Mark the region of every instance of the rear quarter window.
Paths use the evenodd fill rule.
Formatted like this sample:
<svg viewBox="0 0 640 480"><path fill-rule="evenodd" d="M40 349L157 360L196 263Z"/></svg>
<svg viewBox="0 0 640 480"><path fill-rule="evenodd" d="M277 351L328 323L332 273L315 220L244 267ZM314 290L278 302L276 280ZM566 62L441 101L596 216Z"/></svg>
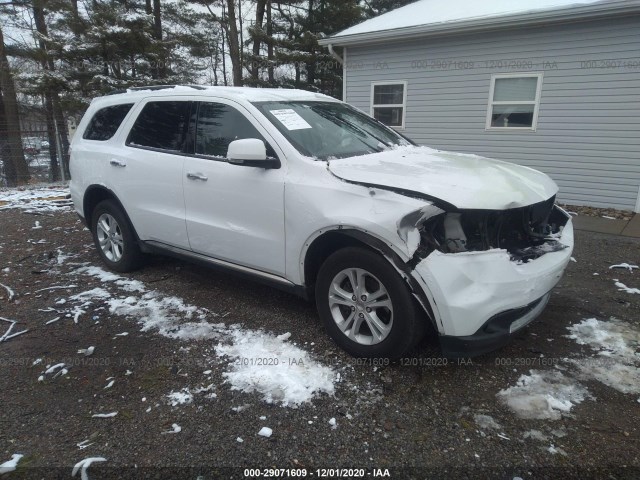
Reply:
<svg viewBox="0 0 640 480"><path fill-rule="evenodd" d="M134 104L130 104L122 104L106 107L101 109L96 112L90 121L83 135L83 139L92 140L105 141L111 139L116 132L129 111Z"/></svg>

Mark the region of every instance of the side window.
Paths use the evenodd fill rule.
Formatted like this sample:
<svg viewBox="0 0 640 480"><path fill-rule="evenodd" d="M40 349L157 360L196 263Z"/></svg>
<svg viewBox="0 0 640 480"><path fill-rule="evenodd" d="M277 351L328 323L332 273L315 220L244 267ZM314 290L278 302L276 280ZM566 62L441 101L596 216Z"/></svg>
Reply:
<svg viewBox="0 0 640 480"><path fill-rule="evenodd" d="M182 151L186 135L190 112L191 102L187 101L154 101L146 104L143 108L135 122L128 137L126 144L132 146L139 146L172 151Z"/></svg>
<svg viewBox="0 0 640 480"><path fill-rule="evenodd" d="M91 140L104 141L109 140L115 134L128 112L132 108L133 104L121 104L107 107L101 109L96 112L90 121L83 135L83 139Z"/></svg>
<svg viewBox="0 0 640 480"><path fill-rule="evenodd" d="M234 140L255 138L265 141L268 157L276 157L275 153L258 131L244 115L234 108L220 103L203 102L199 105L196 133L196 139L195 154L226 158L229 144Z"/></svg>

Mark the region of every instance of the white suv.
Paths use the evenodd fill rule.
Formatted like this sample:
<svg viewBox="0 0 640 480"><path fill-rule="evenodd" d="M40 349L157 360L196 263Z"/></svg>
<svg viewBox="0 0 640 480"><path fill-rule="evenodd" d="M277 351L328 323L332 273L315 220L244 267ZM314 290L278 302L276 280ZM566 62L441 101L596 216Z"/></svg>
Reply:
<svg viewBox="0 0 640 480"><path fill-rule="evenodd" d="M124 273L140 266L144 253L164 253L249 275L316 301L321 320L335 342L354 356L398 358L409 351L432 325L446 356L478 355L498 347L541 313L570 259L573 246L571 217L554 204L557 187L549 177L533 169L471 155L444 152L417 146L393 130L348 105L327 96L295 90L184 86L138 88L93 100L73 138L71 158L71 190L75 208L91 230L100 256L109 268Z"/></svg>

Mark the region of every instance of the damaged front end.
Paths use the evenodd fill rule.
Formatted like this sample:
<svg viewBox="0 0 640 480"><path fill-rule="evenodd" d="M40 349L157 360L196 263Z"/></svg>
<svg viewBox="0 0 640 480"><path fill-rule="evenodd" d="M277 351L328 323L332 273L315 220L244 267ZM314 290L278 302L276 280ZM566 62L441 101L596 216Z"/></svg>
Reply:
<svg viewBox="0 0 640 480"><path fill-rule="evenodd" d="M413 279L418 282L429 299L433 316L440 335L440 341L444 354L450 356L472 356L492 350L507 342L512 335L537 317L543 310L550 296L550 292L559 281L571 258L573 246L573 229L570 216L556 205L554 196L545 201L525 207L501 210L444 210L426 206L421 215L415 214L411 219L420 219L420 223L415 223L413 233L406 228L407 221L398 222L398 232L407 245L416 246L412 257L406 264Z"/></svg>
<svg viewBox="0 0 640 480"><path fill-rule="evenodd" d="M429 218L417 226L420 237L420 243L414 254L412 261L414 266L435 250L447 254L485 251L495 249L507 250L513 262L525 263L538 258L545 254L569 248L559 241L562 231L569 219L569 215L555 205L555 196L546 201L525 207L503 210L462 210L454 212L442 212Z"/></svg>

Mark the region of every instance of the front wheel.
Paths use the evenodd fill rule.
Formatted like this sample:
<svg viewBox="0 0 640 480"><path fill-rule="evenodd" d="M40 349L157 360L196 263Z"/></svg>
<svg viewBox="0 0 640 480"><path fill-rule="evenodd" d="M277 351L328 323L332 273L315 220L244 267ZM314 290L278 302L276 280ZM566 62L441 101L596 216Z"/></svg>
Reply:
<svg viewBox="0 0 640 480"><path fill-rule="evenodd" d="M424 331L424 319L404 280L390 264L381 256L366 249L349 247L338 251L331 255L321 267L316 284L316 301L320 317L328 332L338 345L353 356L370 358L375 357L396 359L402 356L421 339Z"/></svg>
<svg viewBox="0 0 640 480"><path fill-rule="evenodd" d="M111 200L104 200L97 205L92 214L92 223L91 230L97 250L104 263L111 269L118 272L128 272L138 269L142 262L142 254L139 248L133 229L124 213L117 203Z"/></svg>

